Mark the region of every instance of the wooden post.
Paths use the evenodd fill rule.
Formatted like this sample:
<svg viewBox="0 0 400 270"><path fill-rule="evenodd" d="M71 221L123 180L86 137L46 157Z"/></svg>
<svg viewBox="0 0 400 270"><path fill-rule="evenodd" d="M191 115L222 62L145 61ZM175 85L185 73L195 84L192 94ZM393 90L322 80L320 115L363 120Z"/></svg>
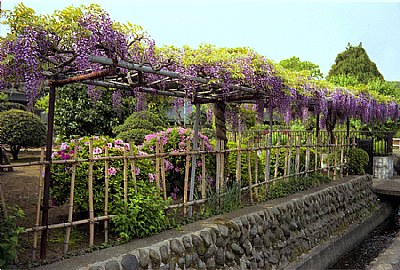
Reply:
<svg viewBox="0 0 400 270"><path fill-rule="evenodd" d="M188 187L189 176L190 164L190 155L189 153L191 149L190 145L190 141L188 139L186 146L186 158L185 169L184 188L184 216L186 216L187 212L187 203L188 197L187 199Z"/></svg>
<svg viewBox="0 0 400 270"><path fill-rule="evenodd" d="M225 185L225 174L224 176L225 170L225 153L224 144L225 144L223 140L220 140L220 166L221 164L220 173L220 189L223 189Z"/></svg>
<svg viewBox="0 0 400 270"><path fill-rule="evenodd" d="M196 112L194 125L193 129L194 133L193 140L193 151L198 151L198 143L199 135L198 137L199 129L200 109L200 104L196 102ZM196 173L197 159L197 154L192 154L192 164L191 175L190 186L189 201L193 201L194 196L195 182ZM189 215L191 218L193 209L192 205L189 208Z"/></svg>
<svg viewBox="0 0 400 270"><path fill-rule="evenodd" d="M326 154L327 167L328 171L327 172L327 176L330 177L330 162L329 158L330 150L331 139L332 135L333 137L332 132L327 131L327 156Z"/></svg>
<svg viewBox="0 0 400 270"><path fill-rule="evenodd" d="M247 144L247 151L248 173L248 179L249 185L250 199L252 205L254 202L253 198L252 183L251 163L251 159L250 148L249 141Z"/></svg>
<svg viewBox="0 0 400 270"><path fill-rule="evenodd" d="M90 233L89 241L90 247L94 245L94 213L93 192L93 166L94 162L93 155L93 141L91 138L89 141L89 178L88 183L89 203L89 231L90 229L89 235Z"/></svg>
<svg viewBox="0 0 400 270"><path fill-rule="evenodd" d="M134 154L133 149L133 145L131 141L129 144L130 148L129 148L131 159L130 157L131 172L133 184L135 192L137 192L136 175L136 163L135 165L136 160L136 156Z"/></svg>
<svg viewBox="0 0 400 270"><path fill-rule="evenodd" d="M42 199L43 177L43 163L45 156L45 150L43 146L41 149L40 159L39 174L39 175L38 198L36 212L35 226L33 227L37 228L40 224L39 225L40 219L40 203ZM34 262L36 259L36 251L38 240L38 236L39 232L34 230L33 249L32 258ZM3 196L2 197L2 201L5 213L7 217L7 213Z"/></svg>
<svg viewBox="0 0 400 270"><path fill-rule="evenodd" d="M161 176L162 186L163 196L164 200L167 200L167 189L166 184L165 167L165 162L164 157L161 157ZM160 145L160 153L164 154L163 142L161 140Z"/></svg>
<svg viewBox="0 0 400 270"><path fill-rule="evenodd" d="M305 172L306 176L308 176L310 161L310 152L311 136L312 136L311 132L307 132L307 138L306 149L305 166Z"/></svg>
<svg viewBox="0 0 400 270"><path fill-rule="evenodd" d="M109 174L108 176L109 163L108 159L105 159L105 169L104 173L105 177L105 188L104 207L104 216L108 216L108 210L109 190ZM108 219L105 219L104 223L104 227L105 241L107 244L108 240ZM109 154L108 149L108 145L106 145L105 148L105 157L108 158ZM130 144L130 148L131 150L131 146Z"/></svg>
<svg viewBox="0 0 400 270"><path fill-rule="evenodd" d="M155 177L157 190L160 190L160 157L159 159L160 149L159 147L160 143L160 139L157 139L156 144L156 154L155 158L156 168L156 173Z"/></svg>
<svg viewBox="0 0 400 270"><path fill-rule="evenodd" d="M271 106L269 117L269 134L267 143L266 154L265 174L265 185L266 189L268 189L268 185L270 178L271 157L272 138L273 134L273 111Z"/></svg>
<svg viewBox="0 0 400 270"><path fill-rule="evenodd" d="M295 162L295 172L296 178L297 178L300 172L300 136L298 135L296 135L295 140L296 153Z"/></svg>
<svg viewBox="0 0 400 270"><path fill-rule="evenodd" d="M334 147L334 165L333 180L336 180L337 178L337 148L338 140L336 136L335 137L334 144L333 149Z"/></svg>
<svg viewBox="0 0 400 270"><path fill-rule="evenodd" d="M341 141L341 153L340 170L340 178L343 178L344 160L344 156L345 142L345 138L346 137L342 136Z"/></svg>
<svg viewBox="0 0 400 270"><path fill-rule="evenodd" d="M49 98L48 116L47 127L46 150L46 161L48 162L45 166L45 172L43 190L43 202L41 207L42 213L41 225L48 227L48 216L50 205L49 207L50 192L51 170L50 165L51 167L53 138L54 118L54 114L56 95L56 87L54 83L50 83ZM48 229L42 231L41 235L40 254L40 258L45 260L47 251Z"/></svg>
<svg viewBox="0 0 400 270"><path fill-rule="evenodd" d="M78 156L78 150L79 140L75 139L74 142L74 157L73 155L74 162L72 165L72 172L71 179L70 194L69 205L68 222L71 223L72 221L73 216L74 198L75 181L76 175L76 171ZM64 256L66 256L68 251L68 248L72 227L67 227L66 230L66 235L64 243Z"/></svg>
<svg viewBox="0 0 400 270"><path fill-rule="evenodd" d="M255 165L254 169L255 171L254 178L255 182L254 180L256 186L255 191L255 197L258 202L258 163L259 159L258 161L258 156L257 152L258 150L253 150L255 151ZM257 147L258 147L257 142L253 146L254 149Z"/></svg>
<svg viewBox="0 0 400 270"><path fill-rule="evenodd" d="M275 148L276 153L275 154L275 163L274 174L274 178L277 178L278 174L279 163L280 149L281 149L280 146L281 135L280 132L277 132L277 148Z"/></svg>
<svg viewBox="0 0 400 270"><path fill-rule="evenodd" d="M288 150L289 149L287 161L288 162L287 169L287 175L291 175L291 165L292 151L292 147L293 139L291 135L291 133L289 133L288 144L289 142L289 146Z"/></svg>
<svg viewBox="0 0 400 270"><path fill-rule="evenodd" d="M206 158L204 153L201 154L202 170L202 176L201 191L202 199L205 200L206 198L206 164ZM202 140L201 145L201 151L205 151L205 144L204 140Z"/></svg>
<svg viewBox="0 0 400 270"><path fill-rule="evenodd" d="M219 197L220 185L220 172L221 168L220 151L220 139L217 138L216 141L216 177L215 181L216 180L215 184L216 188L216 192L218 195Z"/></svg>
<svg viewBox="0 0 400 270"><path fill-rule="evenodd" d="M236 180L240 185L241 181L241 146L240 135L238 135L237 144L238 145L237 150L236 168Z"/></svg>
<svg viewBox="0 0 400 270"><path fill-rule="evenodd" d="M124 145L123 152L123 157L124 155L123 164L123 176L124 194L124 212L127 213L128 201L128 190L127 173L128 168L127 163L127 150L125 146Z"/></svg>

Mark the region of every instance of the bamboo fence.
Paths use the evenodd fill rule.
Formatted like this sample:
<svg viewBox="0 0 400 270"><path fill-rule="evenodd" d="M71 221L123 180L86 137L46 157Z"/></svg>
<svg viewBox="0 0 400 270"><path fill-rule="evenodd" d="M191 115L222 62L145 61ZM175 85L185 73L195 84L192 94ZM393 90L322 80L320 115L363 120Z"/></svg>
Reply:
<svg viewBox="0 0 400 270"><path fill-rule="evenodd" d="M276 181L282 181L291 177L298 177L315 172L322 172L331 176L335 179L342 177L345 171L346 149L355 146L355 137L347 138L345 132L335 132L335 142L329 144L326 132L315 133L307 131L273 131L272 134L263 132L243 134L235 136L237 148L226 148L225 141L217 140L214 150L209 151L205 150L205 142L200 140L199 149L194 151L188 140L185 151L165 152L162 141L157 141L155 148L155 154L134 155L133 144L123 148L123 156L110 156L107 144L104 148L103 156L93 157L93 140L89 140L89 157L85 159L78 158L79 141L75 140L73 157L68 160L53 160L51 165L69 165L72 171L70 182L67 218L67 222L40 226L40 210L43 185L42 171L47 162L44 161L45 152L42 148L40 161L20 164L2 165L1 168L31 166L40 166L35 224L30 228L25 228L23 232L33 232L33 257L35 261L38 236L38 232L47 229L65 228L64 255L68 252L72 227L81 224L89 224L89 246L93 246L95 241L95 223L104 222L104 242L109 242L109 220L116 216L109 212L110 207L109 180L108 172L111 161L122 160L123 168L119 168L123 173L123 197L125 212L128 206L128 185L133 184L135 190L138 190L136 171L139 167L138 161L142 159L152 160L155 165L155 185L160 191L160 195L164 200L168 200L167 187L168 179L166 173L165 162L174 157L181 156L185 158L184 169L182 198L171 203L166 209L181 209L183 217L188 215L188 207L195 205L203 205L196 211L204 211L210 192L215 192L221 199L226 186L232 182L238 182L242 192L248 192L248 199L252 205L258 200L260 187L265 185L266 189ZM73 220L76 171L83 162L89 163L87 180L88 186L88 193L89 217L81 220ZM93 172L95 163L104 165L104 210L101 216L96 216L94 211ZM202 163L197 168L200 172L196 178L199 182L195 187L196 192L193 200L189 202L188 197L192 155L196 155L198 161ZM244 165L243 160L246 164L248 172L243 172ZM247 173L247 183L241 181ZM236 155L235 159L227 158L232 154ZM234 171L228 170L229 166L233 167ZM215 185L210 180L213 176ZM330 152L334 154L327 158ZM245 195L241 193L241 200ZM206 164L212 164L210 168ZM209 169L214 167L215 171Z"/></svg>

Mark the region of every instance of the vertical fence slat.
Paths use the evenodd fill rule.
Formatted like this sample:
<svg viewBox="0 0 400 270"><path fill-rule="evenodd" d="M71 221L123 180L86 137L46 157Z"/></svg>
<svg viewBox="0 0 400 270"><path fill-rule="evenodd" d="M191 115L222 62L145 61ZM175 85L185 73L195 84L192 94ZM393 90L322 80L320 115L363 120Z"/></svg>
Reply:
<svg viewBox="0 0 400 270"><path fill-rule="evenodd" d="M336 180L337 178L337 149L338 141L337 137L335 137L334 146L333 145L334 149L334 165L333 180Z"/></svg>
<svg viewBox="0 0 400 270"><path fill-rule="evenodd" d="M40 207L42 198L43 178L44 171L43 170L43 163L45 156L45 148L43 147L41 148L40 161L41 163L39 167L39 178L38 195L38 199L36 209L36 214L35 223L34 227L38 227L40 223ZM34 231L33 247L33 251L32 256L34 262L36 259L36 251L38 239L38 235L39 233L38 231ZM4 209L6 217L7 215L6 207L3 196L2 197L2 202Z"/></svg>
<svg viewBox="0 0 400 270"><path fill-rule="evenodd" d="M257 154L259 150L255 150L255 158L254 163L255 161L254 174L254 182L256 186L255 191L255 197L257 201L258 199L258 168L258 162L259 162L258 158L258 154ZM254 147L258 147L257 140L255 140Z"/></svg>
<svg viewBox="0 0 400 270"><path fill-rule="evenodd" d="M167 200L166 182L165 167L165 162L164 157L161 157L160 165L161 169L161 178L162 186L163 196L164 200ZM160 153L164 154L163 142L161 140L160 143Z"/></svg>
<svg viewBox="0 0 400 270"><path fill-rule="evenodd" d="M93 141L91 138L89 141L89 177L88 181L89 209L89 245L92 246L94 245L94 214L93 193L93 166L94 162L93 157Z"/></svg>
<svg viewBox="0 0 400 270"><path fill-rule="evenodd" d="M254 201L253 197L252 182L251 164L251 155L250 148L250 144L248 141L247 146L247 154L248 178L249 187L250 201L252 205Z"/></svg>
<svg viewBox="0 0 400 270"><path fill-rule="evenodd" d="M76 171L78 155L78 150L79 140L75 139L74 142L74 154L73 158L75 162L72 165L72 171L71 180L70 193L69 204L68 221L69 223L72 222L73 215L74 199L75 180L76 176ZM67 255L72 227L67 227L66 230L66 234L64 244L64 255Z"/></svg>
<svg viewBox="0 0 400 270"><path fill-rule="evenodd" d="M300 139L300 135L296 134L295 139L296 150L295 165L295 170L296 178L299 175L300 171Z"/></svg>
<svg viewBox="0 0 400 270"><path fill-rule="evenodd" d="M216 181L215 185L216 189L216 193L218 194L219 197L220 183L220 171L221 167L220 158L220 139L217 138L216 141L216 176Z"/></svg>
<svg viewBox="0 0 400 270"><path fill-rule="evenodd" d="M340 169L340 177L343 178L344 161L344 157L345 145L345 139L343 135L341 138L341 147L340 145L341 150L341 154Z"/></svg>
<svg viewBox="0 0 400 270"><path fill-rule="evenodd" d="M134 146L131 141L129 144L129 148L131 159L130 157L131 173L132 177L133 185L135 192L137 192L136 175L136 157L133 150L133 146Z"/></svg>
<svg viewBox="0 0 400 270"><path fill-rule="evenodd" d="M105 188L104 207L104 216L108 216L108 210L109 190L109 176L108 172L109 168L109 163L108 159L105 159L105 169L104 173L105 177ZM108 243L108 219L105 219L104 222L104 242ZM108 158L109 154L108 149L108 145L106 145L105 148L105 157Z"/></svg>
<svg viewBox="0 0 400 270"><path fill-rule="evenodd" d="M125 146L123 148L123 177L124 195L124 207L125 213L127 213L128 201L128 190L127 173L128 168L127 163L127 150Z"/></svg>
<svg viewBox="0 0 400 270"><path fill-rule="evenodd" d="M201 178L201 191L202 199L205 200L206 198L206 158L205 153L202 153L201 156L202 169ZM201 151L204 151L205 149L205 143L202 139L200 147Z"/></svg>
<svg viewBox="0 0 400 270"><path fill-rule="evenodd" d="M239 134L237 141L237 146L238 144L237 151L236 168L236 180L240 185L241 181L241 145L240 136Z"/></svg>
<svg viewBox="0 0 400 270"><path fill-rule="evenodd" d="M275 148L275 163L274 174L274 178L277 178L278 174L279 162L280 151L281 135L278 131L277 136L277 145L276 143L277 148Z"/></svg>
<svg viewBox="0 0 400 270"><path fill-rule="evenodd" d="M155 159L156 165L156 176L155 174L156 181L156 186L159 191L160 189L160 160L159 156L160 152L160 146L159 148L160 142L159 138L156 142L156 155Z"/></svg>
<svg viewBox="0 0 400 270"><path fill-rule="evenodd" d="M191 156L189 153L191 149L190 142L188 139L186 146L186 156L185 169L184 188L184 215L185 217L187 213L187 209L188 191L189 174L190 168L190 162Z"/></svg>
<svg viewBox="0 0 400 270"><path fill-rule="evenodd" d="M225 184L225 152L224 140L220 140L220 167L221 165L220 170L220 189L224 189L223 188Z"/></svg>
<svg viewBox="0 0 400 270"><path fill-rule="evenodd" d="M291 166L292 152L292 148L293 138L290 133L288 137L288 149L287 166L287 175L291 175Z"/></svg>
<svg viewBox="0 0 400 270"><path fill-rule="evenodd" d="M312 136L311 132L307 132L306 150L305 163L305 173L307 177L309 172L310 158L310 153L311 137Z"/></svg>

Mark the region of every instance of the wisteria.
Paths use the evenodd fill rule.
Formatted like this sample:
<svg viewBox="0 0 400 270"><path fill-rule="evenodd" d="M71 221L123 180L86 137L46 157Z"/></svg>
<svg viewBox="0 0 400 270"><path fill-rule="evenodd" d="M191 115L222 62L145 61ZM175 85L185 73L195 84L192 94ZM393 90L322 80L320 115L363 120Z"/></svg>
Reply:
<svg viewBox="0 0 400 270"><path fill-rule="evenodd" d="M0 86L5 87L20 84L24 87L31 107L39 90L46 80L65 75L69 72L79 73L102 69L102 65L89 62L89 55L105 56L115 61L122 60L159 70L178 72L180 77L171 82L166 80L159 74L142 72L139 76L139 85L132 86L136 102L136 111L147 109L146 94L141 92L142 86L151 85L161 90L184 89L185 98L174 98L174 108L179 109L183 104L184 100L196 102L196 94L201 86L203 91L208 90L212 93L219 91L222 101L227 97L242 98L243 93L233 86L246 87L255 91L252 100L243 100L243 103L252 102L256 104L254 111L261 123L264 113L271 114L276 113L282 115L287 123L294 118L306 119L310 112L321 115L321 125L323 125L329 112L339 123L351 119L359 119L364 123L383 122L389 119L395 120L400 116L398 104L393 101L380 101L366 92L355 92L340 88L330 89L313 85L309 79L298 78L295 86L283 75L276 70L276 66L270 61L249 48L217 48L211 45L201 45L198 49L166 47L158 48L154 40L146 36L136 39L121 30L104 10L82 9L81 15L75 18L73 35L63 35L62 31L57 33L50 27L45 25L35 26L25 26L19 33L13 33L12 38L5 38L0 41ZM228 109L227 116L235 130L240 127L237 114L241 111ZM102 92L93 86L88 86L88 94L96 104ZM122 92L114 91L112 96L113 106L120 111ZM206 79L208 84L186 79L191 76ZM118 71L130 76L126 69Z"/></svg>

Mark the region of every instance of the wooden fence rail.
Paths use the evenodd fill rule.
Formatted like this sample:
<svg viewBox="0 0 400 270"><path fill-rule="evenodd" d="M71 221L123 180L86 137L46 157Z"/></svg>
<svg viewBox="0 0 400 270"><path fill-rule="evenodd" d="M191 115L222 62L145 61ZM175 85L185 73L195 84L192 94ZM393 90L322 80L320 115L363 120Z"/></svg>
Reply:
<svg viewBox="0 0 400 270"><path fill-rule="evenodd" d="M42 149L40 161L21 164L3 165L0 168L31 166L39 166L41 174L39 178L36 219L32 227L24 229L24 232L33 232L33 259L36 259L35 251L37 247L38 232L45 229L66 228L64 247L64 255L68 252L72 225L89 224L89 246L94 244L95 229L94 222L104 222L104 242L109 241L109 220L116 216L109 212L110 206L109 181L108 171L112 161L122 160L122 167L118 169L123 172L123 198L125 210L128 206L128 185L132 184L137 191L137 181L136 170L140 169L140 159L153 160L155 169L155 184L164 200L168 200L167 187L168 179L165 166L166 162L176 157L185 157L184 167L182 200L176 200L166 209L173 209L182 208L182 215L187 215L189 207L202 204L203 206L195 209L203 210L208 199L207 194L214 192L221 197L226 185L233 182L238 182L242 191L248 191L250 203L256 202L259 195L259 188L263 186L267 187L277 181L281 181L291 177L297 177L316 172L323 172L331 176L335 179L344 176L346 149L355 145L354 139L347 137L346 132L335 132L335 142L329 142L327 134L323 132L317 134L307 131L274 131L270 134L262 131L236 136L235 147L229 149L223 140L217 141L214 150L206 150L204 141L200 141L198 150L192 150L188 141L183 151L164 152L163 142L157 141L154 154L134 154L132 150L134 146L130 143L128 148L123 147L123 154L118 156L111 156L106 143L103 156L93 156L93 140L89 140L89 156L85 158L78 158L79 146L79 141L75 139L73 156L67 160L52 160L52 166L69 165L71 169L68 203L67 222L52 224L46 227L39 225L40 206L43 185L42 170L47 163L43 160L45 154ZM82 164L88 164L88 193L89 217L81 220L73 220L76 173ZM94 197L98 195L93 192L95 164L103 164L105 185L104 196L104 210L101 216L95 217L94 204ZM191 159L194 154L202 165L196 166L195 175L199 176L199 183L195 186L196 196L192 201L188 200L189 184L191 169ZM242 181L245 176L248 181Z"/></svg>

